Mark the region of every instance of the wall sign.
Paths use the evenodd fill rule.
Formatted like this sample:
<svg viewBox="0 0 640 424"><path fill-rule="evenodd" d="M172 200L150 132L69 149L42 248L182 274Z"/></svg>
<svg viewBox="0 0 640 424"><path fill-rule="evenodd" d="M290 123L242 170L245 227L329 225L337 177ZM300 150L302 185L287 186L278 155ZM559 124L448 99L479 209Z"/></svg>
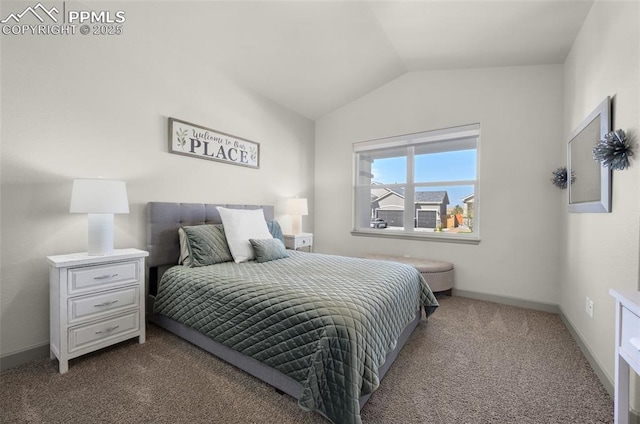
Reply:
<svg viewBox="0 0 640 424"><path fill-rule="evenodd" d="M255 168L259 168L259 159L260 147L258 143L173 118L169 118L169 152L184 155Z"/></svg>

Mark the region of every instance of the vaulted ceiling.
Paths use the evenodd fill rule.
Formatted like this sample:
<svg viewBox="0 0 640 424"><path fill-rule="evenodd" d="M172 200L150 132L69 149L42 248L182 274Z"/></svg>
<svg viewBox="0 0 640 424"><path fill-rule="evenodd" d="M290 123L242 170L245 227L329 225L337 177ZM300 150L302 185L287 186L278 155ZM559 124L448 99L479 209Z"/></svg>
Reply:
<svg viewBox="0 0 640 424"><path fill-rule="evenodd" d="M411 71L563 63L592 4L587 0L419 1L264 1L160 2L157 7L165 9L171 37L167 42L177 49L187 44L194 46L228 74L253 90L288 108L314 120Z"/></svg>

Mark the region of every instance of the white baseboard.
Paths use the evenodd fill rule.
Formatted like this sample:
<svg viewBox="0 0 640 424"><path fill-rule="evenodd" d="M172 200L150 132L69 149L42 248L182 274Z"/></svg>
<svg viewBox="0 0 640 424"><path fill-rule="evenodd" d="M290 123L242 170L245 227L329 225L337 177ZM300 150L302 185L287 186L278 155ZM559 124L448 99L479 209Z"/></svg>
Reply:
<svg viewBox="0 0 640 424"><path fill-rule="evenodd" d="M49 347L49 343L37 346L1 356L0 357L0 371L4 371L30 361L49 357L50 350Z"/></svg>
<svg viewBox="0 0 640 424"><path fill-rule="evenodd" d="M561 310L557 304L532 301L519 298L482 293L453 288L451 293L455 296L465 297L513 306L559 314Z"/></svg>
<svg viewBox="0 0 640 424"><path fill-rule="evenodd" d="M608 377L600 363L596 359L578 332L565 314L561 307L560 309L560 317L585 356L594 371L612 399L614 398L614 382Z"/></svg>

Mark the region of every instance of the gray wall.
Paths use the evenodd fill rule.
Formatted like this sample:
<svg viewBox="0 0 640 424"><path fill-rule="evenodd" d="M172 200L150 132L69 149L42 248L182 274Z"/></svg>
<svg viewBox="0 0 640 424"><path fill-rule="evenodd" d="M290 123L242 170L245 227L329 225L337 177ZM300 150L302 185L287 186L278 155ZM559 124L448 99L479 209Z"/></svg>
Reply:
<svg viewBox="0 0 640 424"><path fill-rule="evenodd" d="M2 37L2 121L1 194L0 355L4 356L46 344L49 340L48 271L45 256L86 250L87 216L68 213L72 178L99 177L126 180L128 188L131 214L115 216L115 244L117 248L145 246L144 207L150 201L274 204L286 231L288 223L281 202L288 196L308 197L313 209L314 145L314 123L262 97L220 73L205 52L191 44L175 42L178 35L154 8L138 4L127 6L128 32L119 37L58 37L28 36ZM175 117L261 143L261 166L258 170L167 153L167 117ZM303 218L304 230L313 230L313 215Z"/></svg>
<svg viewBox="0 0 640 424"><path fill-rule="evenodd" d="M608 293L610 288L637 290L640 252L640 166L636 160L628 170L614 172L613 179L612 212L608 214L566 214L565 197L562 206L562 275L558 302L566 316L613 383L614 377L614 363L615 303ZM595 2L565 62L564 70L565 118L563 132L566 141L571 131L607 96L613 96L613 129L634 130L637 138L640 118L640 2L608 2ZM594 318L590 319L585 312L585 296L594 300ZM640 411L640 379L636 379L635 407Z"/></svg>
<svg viewBox="0 0 640 424"><path fill-rule="evenodd" d="M465 290L557 304L560 263L560 209L563 193L550 183L551 171L564 163L562 112L562 65L515 67L409 73L316 121L316 189L315 250L339 254L392 253L452 261L456 268L456 288ZM481 126L479 178L480 190L476 197L480 202L481 241L479 245L357 237L350 234L352 219L352 143L361 141L480 122Z"/></svg>

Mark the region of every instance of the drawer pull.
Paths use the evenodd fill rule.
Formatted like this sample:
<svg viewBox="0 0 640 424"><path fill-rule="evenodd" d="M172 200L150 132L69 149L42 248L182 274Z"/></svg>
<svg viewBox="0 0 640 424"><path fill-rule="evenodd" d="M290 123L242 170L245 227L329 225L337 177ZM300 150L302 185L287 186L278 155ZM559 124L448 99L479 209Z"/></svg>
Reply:
<svg viewBox="0 0 640 424"><path fill-rule="evenodd" d="M116 325L116 326L104 329L105 330L97 331L94 333L97 335L104 334L108 334L119 328L119 325Z"/></svg>
<svg viewBox="0 0 640 424"><path fill-rule="evenodd" d="M98 308L103 307L109 306L114 304L118 302L117 298L116 300L109 301L103 302L104 303L94 305L94 307Z"/></svg>
<svg viewBox="0 0 640 424"><path fill-rule="evenodd" d="M118 273L114 273L116 274L106 275L94 277L95 280L103 280L112 278L118 276Z"/></svg>
<svg viewBox="0 0 640 424"><path fill-rule="evenodd" d="M634 337L629 340L630 344L636 349L640 351L640 337Z"/></svg>

